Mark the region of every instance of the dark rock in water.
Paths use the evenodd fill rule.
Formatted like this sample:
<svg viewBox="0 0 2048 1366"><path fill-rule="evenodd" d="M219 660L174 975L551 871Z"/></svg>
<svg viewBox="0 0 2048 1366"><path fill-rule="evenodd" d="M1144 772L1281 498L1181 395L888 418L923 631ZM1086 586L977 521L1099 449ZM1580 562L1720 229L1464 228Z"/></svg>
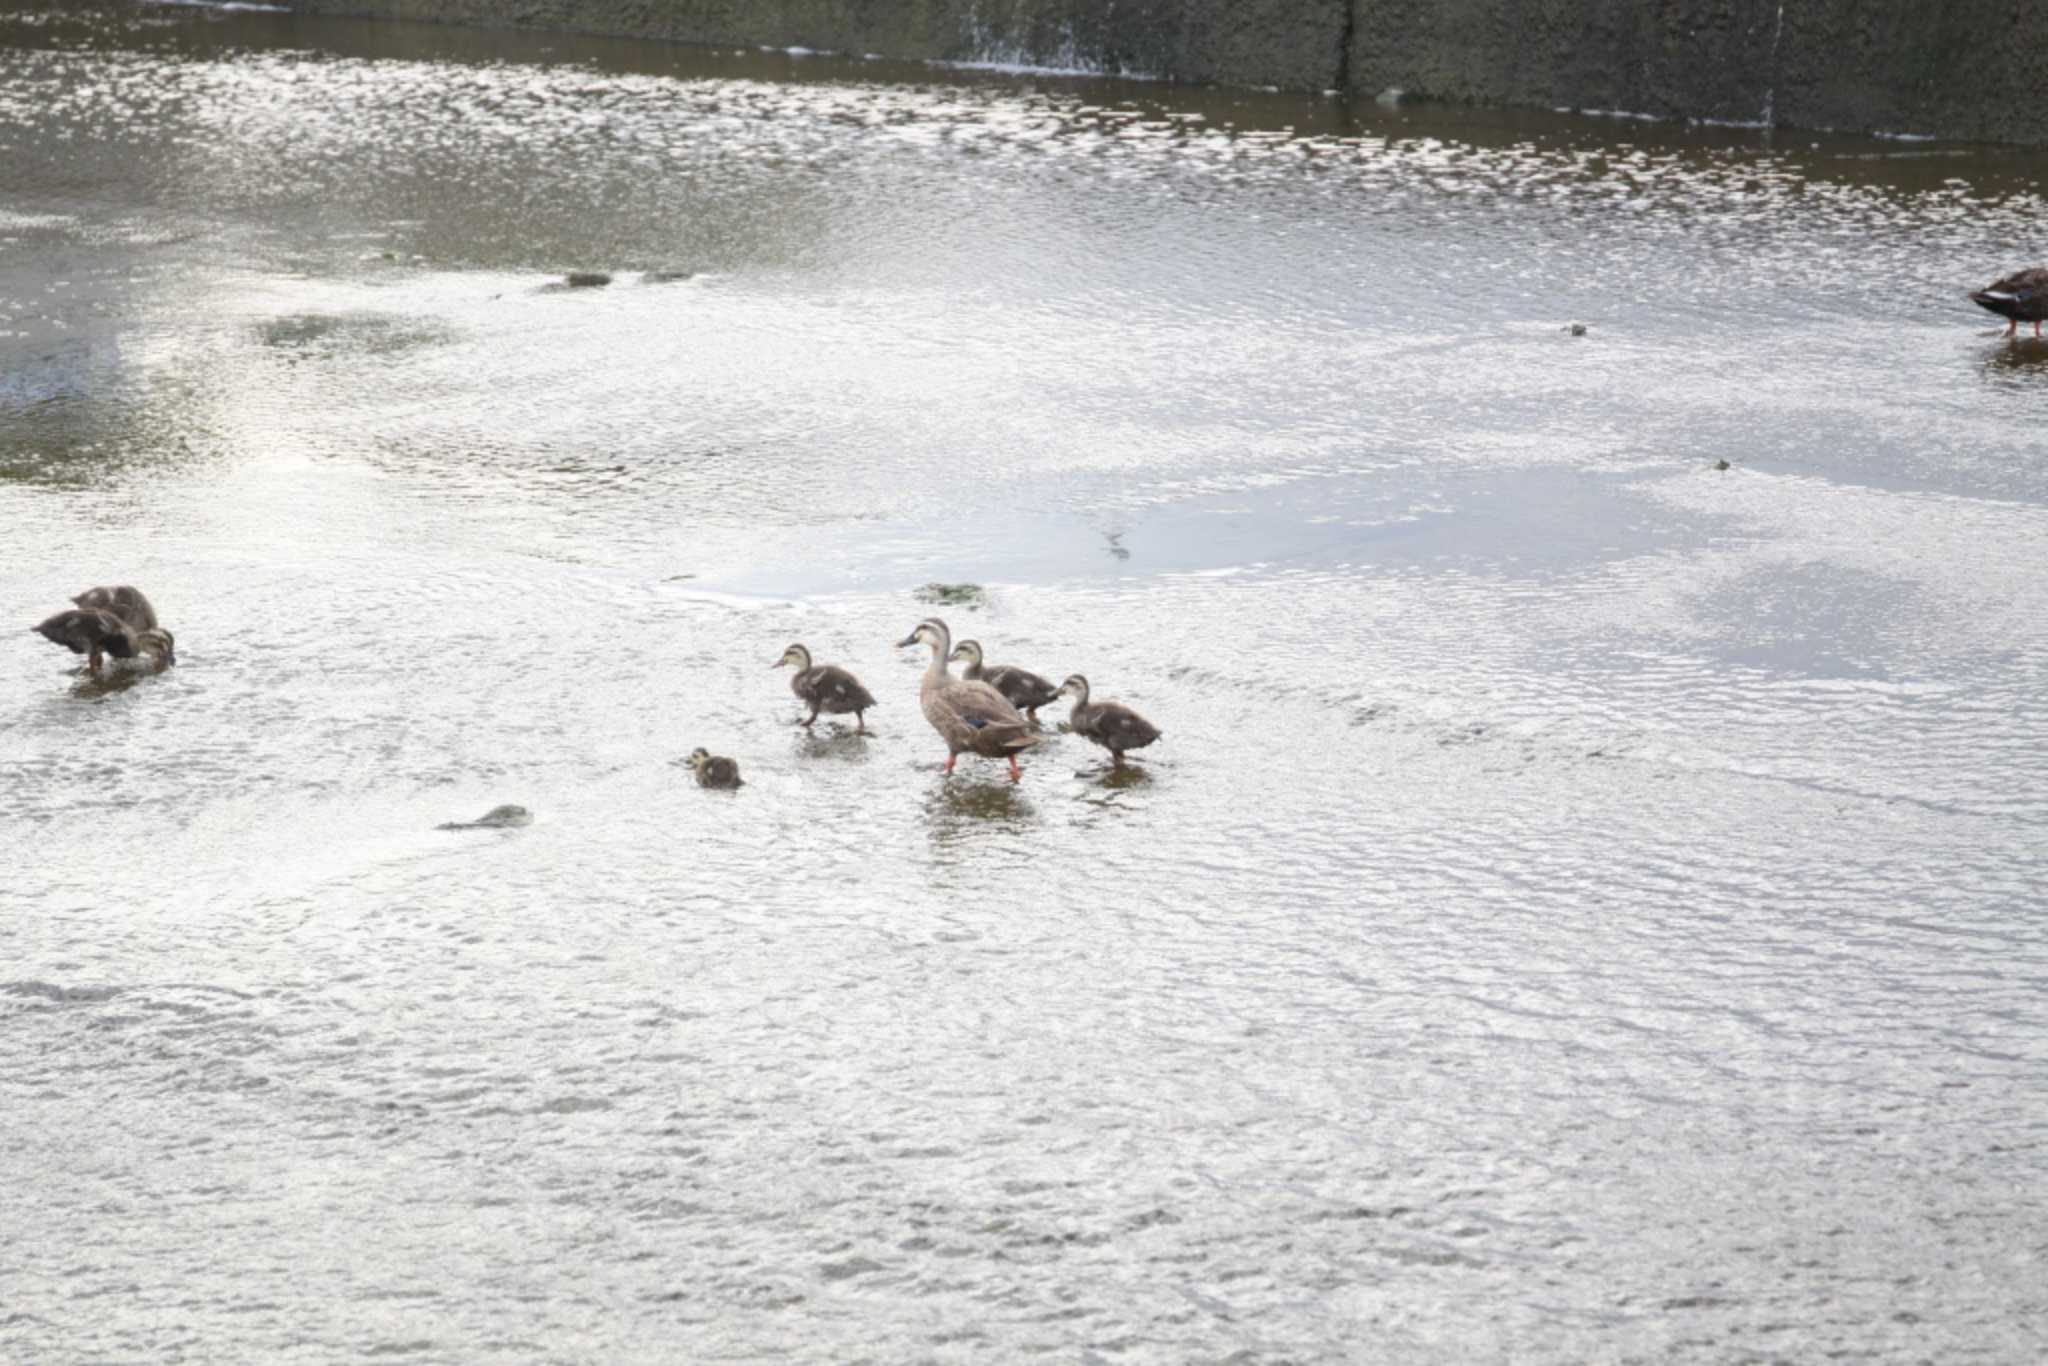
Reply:
<svg viewBox="0 0 2048 1366"><path fill-rule="evenodd" d="M1731 468L1730 462L1724 458L1721 458L1716 461L1713 467L1716 471L1725 471Z"/></svg>
<svg viewBox="0 0 2048 1366"><path fill-rule="evenodd" d="M647 283L669 283L686 281L694 277L696 272L688 270L653 270L645 273L643 280Z"/></svg>
<svg viewBox="0 0 2048 1366"><path fill-rule="evenodd" d="M1587 335L1588 329L1586 324L1574 322L1569 325L1567 329L1570 334L1575 337L1581 337Z"/></svg>
<svg viewBox="0 0 2048 1366"><path fill-rule="evenodd" d="M449 822L438 825L435 829L444 830L517 828L531 824L532 815L525 807L514 804L506 804L495 807L475 822Z"/></svg>
<svg viewBox="0 0 2048 1366"><path fill-rule="evenodd" d="M565 277L565 282L569 288L593 288L607 286L613 281L610 273L590 271L586 272L571 271Z"/></svg>

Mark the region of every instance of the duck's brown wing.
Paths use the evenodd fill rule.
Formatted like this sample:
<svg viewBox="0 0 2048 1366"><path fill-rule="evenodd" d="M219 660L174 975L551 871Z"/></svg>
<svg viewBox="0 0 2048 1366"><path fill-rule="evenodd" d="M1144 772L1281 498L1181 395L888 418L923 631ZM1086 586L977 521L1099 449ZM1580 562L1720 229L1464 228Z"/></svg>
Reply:
<svg viewBox="0 0 2048 1366"><path fill-rule="evenodd" d="M2048 267L2035 267L2016 272L1970 295L1972 301L2001 316L2025 321L2048 320Z"/></svg>
<svg viewBox="0 0 2048 1366"><path fill-rule="evenodd" d="M1106 746L1116 750L1140 748L1158 739L1162 732L1144 717L1122 703L1102 703L1091 728Z"/></svg>
<svg viewBox="0 0 2048 1366"><path fill-rule="evenodd" d="M134 632L153 630L159 626L152 604L140 590L128 585L93 587L73 598L73 603L81 609L110 611Z"/></svg>
<svg viewBox="0 0 2048 1366"><path fill-rule="evenodd" d="M1029 724L1011 703L994 687L984 681L957 681L940 690L938 699L963 747L988 757L999 757L1020 751L1040 742L1044 737L1033 732Z"/></svg>
<svg viewBox="0 0 2048 1366"><path fill-rule="evenodd" d="M1042 677L1014 666L1000 666L986 673L983 678L994 686L1017 708L1029 708L1047 705L1055 699L1058 693L1057 687Z"/></svg>
<svg viewBox="0 0 2048 1366"><path fill-rule="evenodd" d="M110 611L99 609L77 609L56 614L33 628L51 642L65 646L75 653L86 654L97 651L119 658L130 658L135 652L133 638L125 624Z"/></svg>
<svg viewBox="0 0 2048 1366"><path fill-rule="evenodd" d="M815 667L805 675L804 697L828 712L857 712L876 705L873 696L851 673L837 666L824 665Z"/></svg>

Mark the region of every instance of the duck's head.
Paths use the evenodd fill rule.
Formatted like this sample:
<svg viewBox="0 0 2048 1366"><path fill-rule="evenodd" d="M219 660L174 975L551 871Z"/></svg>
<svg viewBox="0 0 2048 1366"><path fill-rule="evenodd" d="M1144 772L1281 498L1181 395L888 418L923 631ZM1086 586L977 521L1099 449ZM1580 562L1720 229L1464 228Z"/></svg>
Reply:
<svg viewBox="0 0 2048 1366"><path fill-rule="evenodd" d="M138 651L146 651L156 655L162 667L170 667L176 663L173 634L166 629L154 628L135 635L135 644Z"/></svg>
<svg viewBox="0 0 2048 1366"><path fill-rule="evenodd" d="M1089 696L1090 686L1088 680L1080 674L1068 675L1059 688L1054 697L1071 696L1079 703L1086 703Z"/></svg>
<svg viewBox="0 0 2048 1366"><path fill-rule="evenodd" d="M770 667L775 668L793 666L800 672L807 670L812 666L811 656L807 648L800 644L792 643L785 651L778 661Z"/></svg>
<svg viewBox="0 0 2048 1366"><path fill-rule="evenodd" d="M928 617L918 625L910 635L897 643L899 648L913 646L921 642L929 645L943 657L950 649L950 630L942 619Z"/></svg>
<svg viewBox="0 0 2048 1366"><path fill-rule="evenodd" d="M709 762L712 757L704 747L698 747L693 750L688 757L688 763L694 769L700 770Z"/></svg>
<svg viewBox="0 0 2048 1366"><path fill-rule="evenodd" d="M951 652L949 660L964 660L975 666L980 666L983 662L983 651L978 641L967 640L959 643Z"/></svg>

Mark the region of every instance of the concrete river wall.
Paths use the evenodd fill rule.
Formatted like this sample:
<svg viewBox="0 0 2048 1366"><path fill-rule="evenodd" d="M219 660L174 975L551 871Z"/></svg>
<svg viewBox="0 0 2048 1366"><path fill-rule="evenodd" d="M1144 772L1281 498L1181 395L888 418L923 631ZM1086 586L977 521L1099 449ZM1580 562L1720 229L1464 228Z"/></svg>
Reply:
<svg viewBox="0 0 2048 1366"><path fill-rule="evenodd" d="M1010 62L1187 80L1373 95L1394 89L1414 98L1623 111L1678 118L2048 144L2048 4L2040 0L530 0L528 0L291 0L294 10L550 29L728 45L795 47L913 59Z"/></svg>

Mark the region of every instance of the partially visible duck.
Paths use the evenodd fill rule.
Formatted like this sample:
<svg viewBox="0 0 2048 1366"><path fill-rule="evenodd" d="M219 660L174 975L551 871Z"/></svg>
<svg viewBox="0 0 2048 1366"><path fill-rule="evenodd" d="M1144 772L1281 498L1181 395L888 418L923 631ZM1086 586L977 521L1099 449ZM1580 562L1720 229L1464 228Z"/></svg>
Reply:
<svg viewBox="0 0 2048 1366"><path fill-rule="evenodd" d="M1069 719L1072 731L1110 750L1115 766L1122 766L1124 751L1146 747L1163 733L1145 718L1130 707L1114 701L1090 702L1090 682L1083 676L1075 673L1065 680L1058 691L1063 695L1070 695L1075 699Z"/></svg>
<svg viewBox="0 0 2048 1366"><path fill-rule="evenodd" d="M2048 320L2048 267L2036 267L2021 270L1969 295L1970 299L1982 307L2010 320L2006 336L2014 336L2021 321L2033 321L2035 337L2040 338L2042 321Z"/></svg>
<svg viewBox="0 0 2048 1366"><path fill-rule="evenodd" d="M159 624L151 603L140 590L128 585L95 586L70 599L80 609L98 609L110 611L136 632L155 630Z"/></svg>
<svg viewBox="0 0 2048 1366"><path fill-rule="evenodd" d="M961 676L968 680L987 682L1036 723L1036 709L1053 701L1058 695L1058 689L1044 678L1015 666L985 664L982 647L977 640L964 640L953 649L949 658L967 661Z"/></svg>
<svg viewBox="0 0 2048 1366"><path fill-rule="evenodd" d="M864 732L864 710L876 704L872 695L849 671L834 665L814 665L809 650L801 644L791 644L773 667L795 666L796 672L791 680L791 691L811 707L810 715L800 723L809 728L820 713L841 714L850 712L856 716L857 732Z"/></svg>
<svg viewBox="0 0 2048 1366"><path fill-rule="evenodd" d="M955 679L945 669L951 650L950 630L942 619L928 618L898 645L905 648L923 642L934 651L921 683L920 698L923 714L948 745L949 755L943 770L950 775L961 751L1008 760L1011 781L1022 778L1016 755L1043 740L1009 701L987 682Z"/></svg>
<svg viewBox="0 0 2048 1366"><path fill-rule="evenodd" d="M693 750L688 761L694 771L699 787L735 789L743 784L736 761L728 757L711 755L706 749L700 747Z"/></svg>

